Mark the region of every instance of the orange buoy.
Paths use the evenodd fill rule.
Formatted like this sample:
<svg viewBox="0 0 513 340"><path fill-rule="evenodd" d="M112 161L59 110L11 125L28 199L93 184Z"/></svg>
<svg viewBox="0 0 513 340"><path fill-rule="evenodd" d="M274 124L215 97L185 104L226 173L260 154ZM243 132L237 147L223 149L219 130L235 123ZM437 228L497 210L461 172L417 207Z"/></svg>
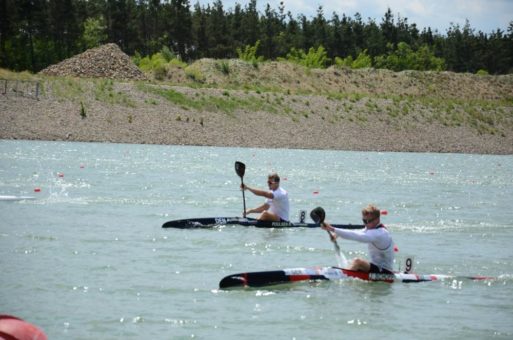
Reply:
<svg viewBox="0 0 513 340"><path fill-rule="evenodd" d="M37 327L19 318L9 315L0 315L0 338L3 339L30 340L34 339L41 340L47 340L47 337L43 331Z"/></svg>

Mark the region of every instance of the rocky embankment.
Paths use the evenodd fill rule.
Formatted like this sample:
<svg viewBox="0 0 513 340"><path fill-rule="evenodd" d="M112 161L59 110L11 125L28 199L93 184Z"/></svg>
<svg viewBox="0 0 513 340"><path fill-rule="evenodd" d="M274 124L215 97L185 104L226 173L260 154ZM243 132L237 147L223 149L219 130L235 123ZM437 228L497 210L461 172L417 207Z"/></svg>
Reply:
<svg viewBox="0 0 513 340"><path fill-rule="evenodd" d="M165 79L157 82L141 72L116 45L110 44L89 51L43 70L39 76L32 76L22 81L19 75L6 72L0 73L0 117L0 139L25 139L250 147L325 149L371 151L446 152L497 154L513 154L513 76L482 76L444 72L394 72L383 70L354 70L331 68L324 70L308 70L296 65L280 62L261 63L257 67L239 60L200 60L186 67L168 67Z"/></svg>
<svg viewBox="0 0 513 340"><path fill-rule="evenodd" d="M65 76L95 78L107 78L123 80L147 80L146 76L137 66L132 63L129 56L122 52L116 44L112 43L88 50L80 54L44 69L39 74L50 76Z"/></svg>

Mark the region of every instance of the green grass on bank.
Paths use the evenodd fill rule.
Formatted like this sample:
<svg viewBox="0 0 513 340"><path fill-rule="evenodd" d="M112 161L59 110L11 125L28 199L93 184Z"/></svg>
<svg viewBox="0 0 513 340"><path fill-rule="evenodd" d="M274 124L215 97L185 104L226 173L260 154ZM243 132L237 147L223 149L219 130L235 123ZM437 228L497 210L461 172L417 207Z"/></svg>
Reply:
<svg viewBox="0 0 513 340"><path fill-rule="evenodd" d="M146 105L157 105L163 102L171 103L185 110L212 112L222 112L231 117L236 117L238 111L254 112L258 111L286 115L295 123L318 116L330 124L347 122L363 125L370 124L373 116L399 127L404 126L401 120L408 119L419 124L431 124L436 123L449 128L460 127L469 127L481 134L504 136L513 127L513 97L498 97L494 99L469 99L440 98L435 95L425 96L382 94L329 92L309 93L308 97L300 93L293 93L288 89L283 89L271 84L260 85L242 84L238 86L231 84L225 88L219 88L219 84L212 86L194 84L190 86L182 84L182 89L164 83L140 82L133 83L106 79L95 79L68 77L51 77L35 75L25 72L18 73L0 69L0 79L23 82L40 82L41 95L61 101L68 100L79 103L82 111L89 110L90 105L88 101L93 100L109 105L116 105L132 108L142 108ZM316 96L324 97L330 104L319 107L310 99ZM131 96L138 90L142 95ZM124 89L130 89L131 93Z"/></svg>
<svg viewBox="0 0 513 340"><path fill-rule="evenodd" d="M137 86L140 91L158 96L186 110L213 111L223 112L231 116L238 110L263 111L275 114L279 112L278 106L260 97L254 96L251 98L241 98L226 90L222 92L221 96L209 94L201 94L201 91L195 93L192 97L172 89L141 83Z"/></svg>

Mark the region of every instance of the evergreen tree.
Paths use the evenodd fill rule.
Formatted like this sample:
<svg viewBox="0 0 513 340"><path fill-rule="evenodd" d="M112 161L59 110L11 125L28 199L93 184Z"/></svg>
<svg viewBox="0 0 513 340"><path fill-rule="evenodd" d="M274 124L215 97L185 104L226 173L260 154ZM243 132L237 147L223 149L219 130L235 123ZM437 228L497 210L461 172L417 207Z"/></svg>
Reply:
<svg viewBox="0 0 513 340"><path fill-rule="evenodd" d="M222 2L221 0L216 0L207 16L207 28L209 44L208 56L220 59L225 58L235 57L235 50L230 47L227 31L228 26Z"/></svg>
<svg viewBox="0 0 513 340"><path fill-rule="evenodd" d="M163 7L160 0L149 0L147 5L148 7L147 11L149 20L147 21L148 33L150 39L145 41L149 54L155 53L161 49L163 45L165 45L167 40L165 35L163 35L163 23L166 19L162 17L163 11Z"/></svg>
<svg viewBox="0 0 513 340"><path fill-rule="evenodd" d="M189 1L187 0L172 0L170 6L170 13L168 13L167 20L170 24L169 33L170 40L169 43L182 59L187 59L186 53L192 37L192 22Z"/></svg>
<svg viewBox="0 0 513 340"><path fill-rule="evenodd" d="M287 14L287 20L284 20L285 27L280 44L278 56L284 57L292 47L299 46L303 45L302 44L301 31L299 23L292 15L290 11Z"/></svg>
<svg viewBox="0 0 513 340"><path fill-rule="evenodd" d="M342 41L341 42L341 53L336 56L346 57L350 55L356 55L355 42L353 31L353 26L350 18L343 15L341 22L340 32Z"/></svg>
<svg viewBox="0 0 513 340"><path fill-rule="evenodd" d="M14 70L23 70L27 69L34 70L39 70L43 68L47 62L56 59L51 52L45 55L43 51L45 46L44 42L44 38L48 36L47 7L45 1L27 0L22 0L17 2L18 8L18 21L15 34L17 39L13 43L13 53L16 59L14 66Z"/></svg>
<svg viewBox="0 0 513 340"><path fill-rule="evenodd" d="M243 33L242 36L246 38L243 39L243 45L252 45L256 43L256 41L260 39L260 26L259 17L257 9L257 4L256 0L250 0L243 14L241 32Z"/></svg>
<svg viewBox="0 0 513 340"><path fill-rule="evenodd" d="M398 43L397 36L397 28L394 23L394 20L392 12L390 8L388 8L387 11L382 19L382 21L380 25L382 33L386 41L395 45Z"/></svg>
<svg viewBox="0 0 513 340"><path fill-rule="evenodd" d="M313 43L311 47L325 46L329 46L328 41L328 35L327 22L324 16L323 9L320 5L317 10L317 16L313 19L311 24L313 40Z"/></svg>
<svg viewBox="0 0 513 340"><path fill-rule="evenodd" d="M416 46L419 45L419 31L417 28L416 24L408 24L408 19L406 18L398 17L397 22L397 41L405 42L412 46Z"/></svg>
<svg viewBox="0 0 513 340"><path fill-rule="evenodd" d="M232 36L232 40L235 48L239 48L243 46L245 39L243 35L243 18L244 14L241 5L237 3L235 6L233 13L229 14L229 31Z"/></svg>
<svg viewBox="0 0 513 340"><path fill-rule="evenodd" d="M200 6L199 2L194 5L194 11L192 17L192 46L189 55L192 58L202 58L207 56L209 47L209 43L207 33L207 17L204 9Z"/></svg>
<svg viewBox="0 0 513 340"><path fill-rule="evenodd" d="M449 70L457 72L475 72L475 65L473 65L473 60L474 56L473 49L473 31L470 27L468 20L462 30L459 25L452 25L447 32L447 38L444 45L444 54Z"/></svg>
<svg viewBox="0 0 513 340"><path fill-rule="evenodd" d="M364 39L364 24L362 20L361 15L358 13L355 14L355 19L351 21L352 25L351 24L353 35L354 49L353 53L358 54L364 50L366 46Z"/></svg>
<svg viewBox="0 0 513 340"><path fill-rule="evenodd" d="M271 8L269 4L267 4L265 11L264 17L262 19L262 49L265 59L272 59L276 58L277 54L277 45L276 40L279 39L282 28L276 11Z"/></svg>
<svg viewBox="0 0 513 340"><path fill-rule="evenodd" d="M430 46L434 45L434 41L435 41L433 33L431 30L431 28L427 27L429 28L424 28L419 37L419 43L422 44L426 44Z"/></svg>
<svg viewBox="0 0 513 340"><path fill-rule="evenodd" d="M370 56L374 57L385 53L386 49L386 40L382 32L379 27L375 22L371 20L364 28L364 46Z"/></svg>
<svg viewBox="0 0 513 340"><path fill-rule="evenodd" d="M137 28L139 40L142 43L137 47L136 51L141 53L145 55L149 55L151 53L147 42L150 41L151 37L149 26L149 8L147 0L137 0L137 14L136 18L137 22Z"/></svg>
<svg viewBox="0 0 513 340"><path fill-rule="evenodd" d="M513 22L512 20L509 24L507 31L508 31L508 35L505 37L505 41L506 47L505 52L508 56L508 59L506 60L504 65L501 65L501 68L505 70L506 73L513 74Z"/></svg>
<svg viewBox="0 0 513 340"><path fill-rule="evenodd" d="M17 21L17 17L16 8L13 4L14 0L0 0L0 67L8 67L14 63L15 57L11 55L13 48L9 48L6 46L10 45L12 46L15 40L13 36L16 30L15 26Z"/></svg>
<svg viewBox="0 0 513 340"><path fill-rule="evenodd" d="M70 57L78 52L77 44L80 39L82 30L76 18L76 12L74 6L74 1L70 0L51 0L48 2L49 8L49 23L51 39L54 44L54 51L56 52L58 60L61 60Z"/></svg>
<svg viewBox="0 0 513 340"><path fill-rule="evenodd" d="M308 20L305 15L301 15L299 16L300 28L300 41L299 49L305 50L314 45L315 43L314 33L311 24ZM298 48L297 45L296 48Z"/></svg>
<svg viewBox="0 0 513 340"><path fill-rule="evenodd" d="M342 56L344 51L343 50L343 41L341 27L341 22L339 16L334 12L333 12L331 21L331 25L329 25L328 36L328 40L326 46L328 53L329 58L334 58L337 56Z"/></svg>
<svg viewBox="0 0 513 340"><path fill-rule="evenodd" d="M271 59L286 56L292 49L306 51L323 45L327 56L326 60L351 57L353 62L361 55L364 62L358 64L366 65L368 58L388 57L390 53L386 45L393 45L392 52L401 43L407 44L413 54L443 58L448 70L459 72L475 72L481 69L494 74L513 72L513 22L505 29L498 29L488 34L473 31L468 21L463 27L452 25L444 35L428 27L419 32L415 23L410 24L407 18L400 17L394 18L391 7L387 9L379 24L369 18L365 23L358 12L352 18L343 14L333 13L329 21L325 18L322 7L318 8L317 13L311 20L301 13L295 18L285 10L284 2L280 2L277 9L268 4L261 15L257 10L257 0L251 0L243 5L236 3L233 9L225 10L221 0L214 0L202 8L197 1L192 9L188 0L0 0L0 66L16 70L38 71L45 67L104 42L116 42L127 54L133 54L137 51L145 55L153 55L165 46L173 50L186 60L204 57L225 58L235 57L237 49L255 45L260 40L258 55Z"/></svg>

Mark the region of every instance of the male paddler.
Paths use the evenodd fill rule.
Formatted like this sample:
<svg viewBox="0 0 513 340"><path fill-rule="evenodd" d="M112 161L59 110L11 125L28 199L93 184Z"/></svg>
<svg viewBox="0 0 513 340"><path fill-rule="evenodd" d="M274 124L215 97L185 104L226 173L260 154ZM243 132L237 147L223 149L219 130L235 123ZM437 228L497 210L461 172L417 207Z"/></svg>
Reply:
<svg viewBox="0 0 513 340"><path fill-rule="evenodd" d="M389 231L380 221L380 211L375 205L369 205L362 209L362 218L365 228L360 230L347 230L332 227L329 223L324 222L320 227L331 232L345 239L366 243L368 244L368 249L370 261L359 258L354 259L349 269L368 273L385 274L393 274L394 244Z"/></svg>
<svg viewBox="0 0 513 340"><path fill-rule="evenodd" d="M241 184L241 190L247 190L258 196L266 197L265 203L258 207L252 209L248 209L242 214L245 218L247 214L256 213L260 213L258 220L266 221L289 222L289 200L287 191L280 187L280 176L276 173L270 173L268 177L267 183L270 191L250 187L244 184Z"/></svg>

